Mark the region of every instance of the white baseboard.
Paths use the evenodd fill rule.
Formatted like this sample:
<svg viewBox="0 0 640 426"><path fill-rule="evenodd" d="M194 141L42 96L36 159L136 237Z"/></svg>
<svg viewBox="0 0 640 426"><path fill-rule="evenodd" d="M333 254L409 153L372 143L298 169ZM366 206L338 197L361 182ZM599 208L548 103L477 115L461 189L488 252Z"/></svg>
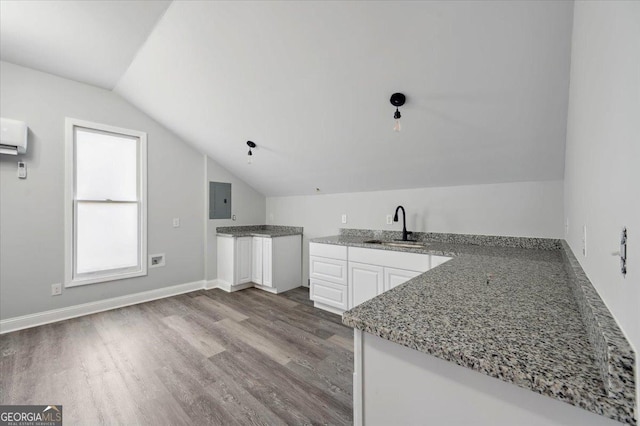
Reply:
<svg viewBox="0 0 640 426"><path fill-rule="evenodd" d="M254 284L254 287L270 293L276 294L284 292L284 291L279 292L276 288L265 286L257 284Z"/></svg>
<svg viewBox="0 0 640 426"><path fill-rule="evenodd" d="M0 321L0 334L6 333L73 318L145 302L177 295L205 288L208 288L208 282L201 280L162 288L99 301L86 303L58 309L1 320Z"/></svg>
<svg viewBox="0 0 640 426"><path fill-rule="evenodd" d="M216 279L212 280L206 281L204 288L206 290L217 288L220 288L221 286L221 282L219 279Z"/></svg>
<svg viewBox="0 0 640 426"><path fill-rule="evenodd" d="M323 310L339 315L341 315L346 311L344 310L320 303L314 301L314 307Z"/></svg>
<svg viewBox="0 0 640 426"><path fill-rule="evenodd" d="M233 292L249 288L254 287L254 283L250 282L242 284L234 285L232 285L226 281L217 279L219 280L215 280L216 284L215 288L217 288L227 292Z"/></svg>

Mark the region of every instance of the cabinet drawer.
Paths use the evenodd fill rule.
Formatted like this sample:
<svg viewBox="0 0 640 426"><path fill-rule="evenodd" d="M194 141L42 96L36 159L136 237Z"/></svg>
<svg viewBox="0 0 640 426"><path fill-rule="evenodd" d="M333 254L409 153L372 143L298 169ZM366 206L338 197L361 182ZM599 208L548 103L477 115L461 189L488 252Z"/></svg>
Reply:
<svg viewBox="0 0 640 426"><path fill-rule="evenodd" d="M313 279L310 280L310 298L316 302L344 310L347 310L348 304L347 296L348 292L347 287L337 284L321 280Z"/></svg>
<svg viewBox="0 0 640 426"><path fill-rule="evenodd" d="M347 260L347 246L342 246L329 244L315 243L309 243L309 256L317 256L330 258L343 260Z"/></svg>
<svg viewBox="0 0 640 426"><path fill-rule="evenodd" d="M321 257L310 256L309 265L310 278L314 278L332 282L346 286L347 284L347 262L343 260L333 259Z"/></svg>

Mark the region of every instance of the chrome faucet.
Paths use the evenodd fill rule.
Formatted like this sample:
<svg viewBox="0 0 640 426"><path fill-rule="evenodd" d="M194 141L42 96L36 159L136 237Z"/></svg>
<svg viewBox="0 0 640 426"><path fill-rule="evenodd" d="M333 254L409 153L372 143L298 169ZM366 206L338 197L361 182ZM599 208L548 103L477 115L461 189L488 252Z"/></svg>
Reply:
<svg viewBox="0 0 640 426"><path fill-rule="evenodd" d="M403 218L403 220L402 241L408 241L408 235L412 234L412 232L406 230L406 213L404 207L400 205L396 209L395 214L393 219L395 223L399 221L398 215L398 211L401 209L402 210Z"/></svg>

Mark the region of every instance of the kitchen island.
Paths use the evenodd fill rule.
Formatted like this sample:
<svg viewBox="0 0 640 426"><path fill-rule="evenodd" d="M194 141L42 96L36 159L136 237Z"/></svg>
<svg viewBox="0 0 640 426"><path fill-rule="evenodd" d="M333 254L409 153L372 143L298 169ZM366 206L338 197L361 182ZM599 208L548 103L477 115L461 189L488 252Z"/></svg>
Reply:
<svg viewBox="0 0 640 426"><path fill-rule="evenodd" d="M635 354L579 267L566 243L559 240L427 234L418 237L427 243L423 248L402 248L397 250L449 256L453 259L344 313L343 323L355 328L354 419L357 424L517 424L602 424L620 422L636 425L634 368ZM311 241L321 243L392 250L365 243L373 235L355 232Z"/></svg>

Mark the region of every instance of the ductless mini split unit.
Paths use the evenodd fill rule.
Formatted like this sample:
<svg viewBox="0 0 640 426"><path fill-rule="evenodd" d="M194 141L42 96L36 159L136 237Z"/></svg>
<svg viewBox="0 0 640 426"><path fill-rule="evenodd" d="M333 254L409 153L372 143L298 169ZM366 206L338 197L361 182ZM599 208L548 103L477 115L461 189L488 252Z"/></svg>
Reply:
<svg viewBox="0 0 640 426"><path fill-rule="evenodd" d="M0 140L0 154L6 154L10 155L25 154L27 149L28 129L26 123L16 120L4 118L0 118L1 135Z"/></svg>

